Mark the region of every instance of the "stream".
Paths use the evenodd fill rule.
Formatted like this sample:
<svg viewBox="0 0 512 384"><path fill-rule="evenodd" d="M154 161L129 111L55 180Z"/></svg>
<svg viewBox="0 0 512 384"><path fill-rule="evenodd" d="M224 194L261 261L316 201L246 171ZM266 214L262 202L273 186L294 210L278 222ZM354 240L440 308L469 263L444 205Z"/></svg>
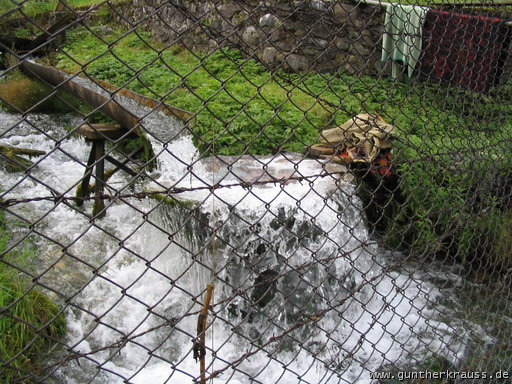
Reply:
<svg viewBox="0 0 512 384"><path fill-rule="evenodd" d="M102 220L91 220L92 202L86 202L83 207L43 200L16 205L9 209L32 226L16 227L17 235L31 238L41 252L30 268L49 295L65 308L68 330L62 346L48 356L49 383L192 383L199 375L199 364L192 358L192 344L206 284L214 283L213 311L208 316L206 339L208 372L219 371L213 383L371 383L370 372L383 370L391 364L402 369L420 367L422 362L437 358L456 368L467 359L468 347L476 340L484 346L495 342L486 325L460 315L465 311L458 295L464 281L457 266L429 270L381 247L370 235L351 179L343 176L343 167L303 158L296 154L283 154L270 157L237 157L200 158L190 136L174 123L172 133L162 128L169 118L157 113L146 120L159 167L133 184L123 171L110 178L107 193L114 195L175 188L185 191L172 197L184 202L180 206L148 198L124 197L113 200ZM90 147L83 139L70 135L67 128L79 126L83 121L78 116L19 115L0 112L0 144L47 151L47 155L34 159L35 165L29 174L1 172L2 198L22 199L55 194L73 196L83 174Z"/></svg>

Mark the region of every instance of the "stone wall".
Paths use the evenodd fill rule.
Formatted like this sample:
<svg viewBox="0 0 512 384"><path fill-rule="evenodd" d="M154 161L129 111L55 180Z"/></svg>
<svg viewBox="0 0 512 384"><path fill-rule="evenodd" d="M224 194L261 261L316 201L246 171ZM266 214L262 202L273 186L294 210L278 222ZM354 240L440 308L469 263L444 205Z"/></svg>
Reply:
<svg viewBox="0 0 512 384"><path fill-rule="evenodd" d="M247 57L255 57L271 69L280 68L295 72L333 72L341 69L349 73L376 74L381 71L380 52L384 13L384 9L379 6L372 6L359 3L330 2L319 0L254 2L230 0L181 1L159 0L134 0L132 3L118 6L114 12L118 21L148 30L159 40L168 44L181 43L192 49L212 50L220 46L238 47Z"/></svg>

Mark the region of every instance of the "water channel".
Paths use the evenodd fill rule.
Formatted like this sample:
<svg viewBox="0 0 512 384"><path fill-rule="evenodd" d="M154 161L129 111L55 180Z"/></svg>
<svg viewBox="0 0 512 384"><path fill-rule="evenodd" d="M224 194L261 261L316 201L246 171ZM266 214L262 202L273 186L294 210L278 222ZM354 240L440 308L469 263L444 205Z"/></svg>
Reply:
<svg viewBox="0 0 512 384"><path fill-rule="evenodd" d="M113 201L102 220L90 220L91 202L82 207L42 200L18 205L10 209L30 225L16 228L20 235L28 233L41 252L31 267L50 296L65 307L68 330L64 347L50 355L48 365L59 363L46 381L53 383L188 383L198 376L198 365L192 357L192 341L206 284L214 282L214 317L210 313L207 339L209 372L220 371L213 383L299 383L312 383L371 382L370 374L391 365L410 368L430 359L441 359L454 367L462 365L473 342L488 345L497 342L485 325L461 316L465 309L458 292L464 281L457 266L427 270L413 260L392 268L388 267L402 256L385 251L370 235L351 179L335 176L311 176L344 171L292 153L269 157L200 158L190 136L177 125L165 130L168 118L157 114L146 119L159 167L135 182L120 171L109 180L108 194L127 194L173 187L189 190L174 197L186 203L178 206L149 198L125 197ZM90 144L69 133L69 127L77 127L83 121L77 116L20 115L0 112L0 143L46 151L28 174L2 172L1 188L7 198L29 198L54 194L73 196L83 174ZM254 285L261 276L274 276L264 305L254 305ZM309 179L211 189L207 187L292 177ZM63 362L71 353L80 358ZM286 333L301 320L304 325ZM271 343L270 337L283 335Z"/></svg>

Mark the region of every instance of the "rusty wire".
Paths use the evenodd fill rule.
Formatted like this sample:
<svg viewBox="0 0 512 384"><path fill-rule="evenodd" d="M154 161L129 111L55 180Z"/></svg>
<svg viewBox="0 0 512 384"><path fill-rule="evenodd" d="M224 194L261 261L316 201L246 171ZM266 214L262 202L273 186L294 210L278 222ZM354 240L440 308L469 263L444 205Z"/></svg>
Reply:
<svg viewBox="0 0 512 384"><path fill-rule="evenodd" d="M95 383L268 383L509 382L512 368L511 315L512 267L510 239L512 216L511 139L512 11L502 2L441 4L421 3L429 8L404 8L377 1L352 2L313 0L266 2L249 1L107 0L78 5L71 1L6 0L0 6L0 23L6 32L0 34L0 210L0 377L2 382ZM378 140L366 129L354 146L346 136L333 146L327 131L357 118L358 123L387 133ZM27 334L18 345L6 344L5 335ZM29 90L42 88L42 96L30 100ZM372 158L363 140L372 140ZM26 315L27 302L35 314Z"/></svg>

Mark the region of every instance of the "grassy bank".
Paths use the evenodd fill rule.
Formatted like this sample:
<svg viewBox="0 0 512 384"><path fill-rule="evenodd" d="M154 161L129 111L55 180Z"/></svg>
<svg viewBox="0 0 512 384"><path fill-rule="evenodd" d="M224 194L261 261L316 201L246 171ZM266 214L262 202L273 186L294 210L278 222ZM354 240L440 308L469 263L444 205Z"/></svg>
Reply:
<svg viewBox="0 0 512 384"><path fill-rule="evenodd" d="M0 213L0 361L2 366L1 373L2 382L33 382L27 377L37 377L40 368L38 364L41 356L48 353L55 339L63 335L65 331L65 320L57 305L47 296L34 287L28 276L10 265L14 265L24 268L34 259L36 250L32 248L26 243L11 250L11 236L4 219L3 212Z"/></svg>
<svg viewBox="0 0 512 384"><path fill-rule="evenodd" d="M399 136L394 141L398 182L390 186L369 177L360 186L360 195L365 197L369 221L390 246L424 255L455 258L459 260L505 266L510 263L508 224L511 214L508 144L512 133L512 107L509 101L512 94L512 86L507 85L494 89L488 94L479 94L452 87L420 82L412 84L397 83L385 78L355 77L344 74L288 74L283 72L271 73L253 60L244 60L238 51L223 49L210 54L189 51L178 45L165 49L142 32L123 35L123 31L111 28L101 41L82 27L68 34L63 52L52 58L57 66L68 71L80 72L84 67L86 74L161 100L194 113L197 119L193 132L197 146L206 154L265 154L278 151L301 151L304 145L313 144L321 130L341 124L353 115L362 112L376 112L398 128Z"/></svg>
<svg viewBox="0 0 512 384"><path fill-rule="evenodd" d="M17 3L9 0L0 2L0 15L5 14L9 17L35 17L44 16L56 9L59 0L33 0L17 1ZM107 1L105 0L66 0L67 6L77 9L89 8L90 7ZM110 0L110 3L114 4L123 1L121 0Z"/></svg>

